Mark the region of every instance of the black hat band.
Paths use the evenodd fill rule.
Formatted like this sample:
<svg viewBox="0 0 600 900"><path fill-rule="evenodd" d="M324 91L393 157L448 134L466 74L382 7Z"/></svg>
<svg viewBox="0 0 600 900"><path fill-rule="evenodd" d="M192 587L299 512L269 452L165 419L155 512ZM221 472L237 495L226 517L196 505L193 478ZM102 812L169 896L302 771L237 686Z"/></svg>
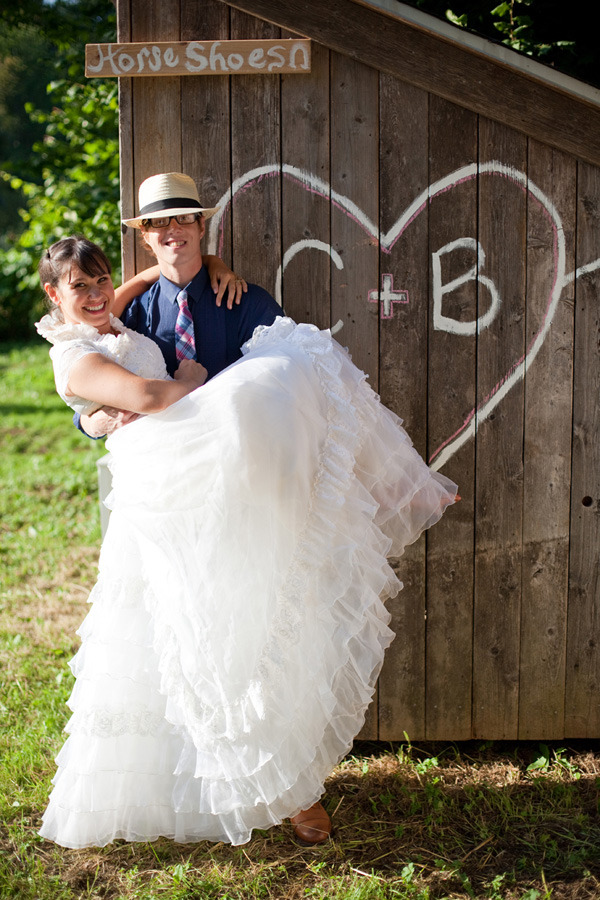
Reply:
<svg viewBox="0 0 600 900"><path fill-rule="evenodd" d="M187 198L168 198L156 201L145 206L140 210L139 217L148 216L153 213L174 208L179 208L202 209L200 202Z"/></svg>

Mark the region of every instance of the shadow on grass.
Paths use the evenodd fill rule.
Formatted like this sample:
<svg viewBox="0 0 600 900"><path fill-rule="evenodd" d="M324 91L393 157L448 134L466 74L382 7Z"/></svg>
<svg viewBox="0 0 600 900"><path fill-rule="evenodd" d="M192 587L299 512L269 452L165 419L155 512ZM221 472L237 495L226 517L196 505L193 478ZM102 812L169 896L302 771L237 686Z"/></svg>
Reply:
<svg viewBox="0 0 600 900"><path fill-rule="evenodd" d="M26 415L39 415L40 409L40 405L30 404L12 403L10 404L0 404L0 417L3 417L13 415L19 416ZM25 431L24 425L20 430Z"/></svg>
<svg viewBox="0 0 600 900"><path fill-rule="evenodd" d="M146 898L264 898L339 897L350 896L349 879L364 883L366 892L351 896L382 898L478 898L532 900L584 900L600 897L600 824L598 819L600 759L589 745L496 744L471 744L397 746L357 743L352 755L339 765L327 783L326 805L334 821L333 841L310 850L293 843L290 825L255 834L251 842L237 849L221 844L179 845L164 839L151 844L116 843L101 850L65 851L46 842L37 844L35 855L49 878L70 889L75 897Z"/></svg>

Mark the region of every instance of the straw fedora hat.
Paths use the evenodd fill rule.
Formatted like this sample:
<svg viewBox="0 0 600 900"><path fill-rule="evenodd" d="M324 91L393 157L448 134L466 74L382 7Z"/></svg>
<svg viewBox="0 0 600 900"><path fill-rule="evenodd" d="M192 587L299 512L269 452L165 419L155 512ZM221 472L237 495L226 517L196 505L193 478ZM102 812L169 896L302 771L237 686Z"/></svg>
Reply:
<svg viewBox="0 0 600 900"><path fill-rule="evenodd" d="M138 199L139 215L134 218L122 220L125 225L136 228L140 228L143 219L161 216L174 216L189 213L201 213L206 219L218 212L218 207L210 208L204 208L200 202L196 185L194 181L190 176L180 173L156 174L143 181L139 188Z"/></svg>

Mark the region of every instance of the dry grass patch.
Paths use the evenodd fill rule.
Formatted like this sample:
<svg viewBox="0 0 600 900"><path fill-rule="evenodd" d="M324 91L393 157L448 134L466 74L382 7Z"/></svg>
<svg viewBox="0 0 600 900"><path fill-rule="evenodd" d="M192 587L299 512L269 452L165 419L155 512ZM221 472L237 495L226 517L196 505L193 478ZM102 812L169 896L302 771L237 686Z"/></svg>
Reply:
<svg viewBox="0 0 600 900"><path fill-rule="evenodd" d="M21 637L19 644L31 647L54 647L66 638L70 641L75 652L78 642L76 631L86 614L88 607L87 601L97 575L98 547L82 548L73 549L52 573L27 579L12 588L8 597L0 608L0 633Z"/></svg>
<svg viewBox="0 0 600 900"><path fill-rule="evenodd" d="M471 743L460 745L382 746L358 743L354 754L338 766L327 783L327 805L334 821L334 839L326 845L311 850L294 845L289 824L257 835L241 849L219 844L177 845L165 839L149 844L116 843L101 850L66 851L43 842L36 851L47 875L70 889L74 897L131 898L274 898L292 900L309 897L350 897L362 885L360 897L432 899L475 897L514 900L589 900L600 896L600 829L597 823L600 759L588 746L551 750L546 773L530 768L541 758L538 744L484 746Z"/></svg>

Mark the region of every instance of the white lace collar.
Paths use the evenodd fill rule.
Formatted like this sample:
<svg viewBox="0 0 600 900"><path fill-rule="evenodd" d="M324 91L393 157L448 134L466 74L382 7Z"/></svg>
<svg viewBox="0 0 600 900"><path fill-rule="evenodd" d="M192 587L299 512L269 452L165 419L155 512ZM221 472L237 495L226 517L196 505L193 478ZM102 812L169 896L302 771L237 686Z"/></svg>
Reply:
<svg viewBox="0 0 600 900"><path fill-rule="evenodd" d="M95 326L86 324L65 322L62 312L59 307L55 307L39 321L35 323L35 327L40 335L53 344L64 341L79 339L96 339L100 334ZM110 313L110 320L111 328L122 333L126 329L122 322Z"/></svg>

